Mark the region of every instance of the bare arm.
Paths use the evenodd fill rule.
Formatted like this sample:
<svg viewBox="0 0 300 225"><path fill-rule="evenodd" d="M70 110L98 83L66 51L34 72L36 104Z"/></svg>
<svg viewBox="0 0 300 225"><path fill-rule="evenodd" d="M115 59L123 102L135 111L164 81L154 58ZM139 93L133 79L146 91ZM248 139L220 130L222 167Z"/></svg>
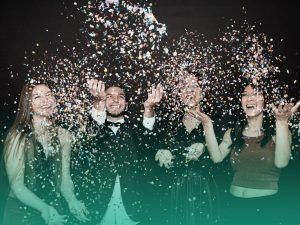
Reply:
<svg viewBox="0 0 300 225"><path fill-rule="evenodd" d="M73 200L76 199L74 192L74 187L73 183L71 179L70 170L70 162L71 152L72 142L72 138L71 134L67 131L61 128L60 129L60 140L62 147L62 178L61 185L60 189L62 194L66 200L68 202Z"/></svg>
<svg viewBox="0 0 300 225"><path fill-rule="evenodd" d="M17 141L15 140L8 149L9 152L7 156L5 164L6 164L6 169L9 181L10 188L14 196L24 204L41 212L48 206L48 205L37 196L25 186L24 181L24 166L25 168L24 162L25 140L22 140L19 146L17 146Z"/></svg>
<svg viewBox="0 0 300 225"><path fill-rule="evenodd" d="M292 104L281 105L277 107L273 107L274 115L275 113L276 122L276 126L275 147L275 159L274 163L276 167L281 168L283 168L287 166L289 162L291 153L291 134L289 130L288 123L289 118L293 115L294 112L296 112L300 104L300 102L298 102L295 106Z"/></svg>
<svg viewBox="0 0 300 225"><path fill-rule="evenodd" d="M223 161L226 156L230 153L230 149L229 147L232 143L232 141L230 135L231 129L227 130L220 145L218 145L212 122L209 116L199 111L191 111L190 114L201 122L203 126L205 134L205 141L207 145L208 151L214 163L218 163Z"/></svg>
<svg viewBox="0 0 300 225"><path fill-rule="evenodd" d="M222 141L219 146L218 144L213 127L213 126L212 122L211 124L202 126L204 127L205 135L205 139L207 146L209 152L212 160L214 161L212 162L218 163L222 162L226 156L230 153L230 149L229 147L232 143L230 135L230 130L227 130L224 135Z"/></svg>
<svg viewBox="0 0 300 225"><path fill-rule="evenodd" d="M62 194L66 200L69 206L69 208L72 213L78 220L82 221L86 221L88 220L86 216L88 212L84 204L78 200L77 199L74 193L74 185L71 178L70 171L70 162L71 156L72 142L73 138L69 131L68 131L64 129L60 128L60 141L62 145L62 178L61 185L60 189Z"/></svg>
<svg viewBox="0 0 300 225"><path fill-rule="evenodd" d="M25 165L24 163L25 157L24 152L25 154L25 140L23 139L18 147L16 141L20 139L17 137L11 144L8 148L8 152L5 164L11 190L14 196L20 201L24 204L34 209L38 210L41 214L42 218L44 219L47 224L55 224L60 225L65 222L65 217L58 214L56 210L51 206L48 205L41 199L25 186L24 181L24 169Z"/></svg>

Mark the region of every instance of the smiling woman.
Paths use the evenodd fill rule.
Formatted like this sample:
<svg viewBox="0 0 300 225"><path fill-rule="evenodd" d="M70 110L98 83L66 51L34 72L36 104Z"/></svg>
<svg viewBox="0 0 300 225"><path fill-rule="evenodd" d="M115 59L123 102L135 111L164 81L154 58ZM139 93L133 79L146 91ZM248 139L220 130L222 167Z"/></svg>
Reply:
<svg viewBox="0 0 300 225"><path fill-rule="evenodd" d="M66 213L62 199L58 193L62 194L66 201L72 214L78 219L82 221L86 221L85 213L87 213L84 204L77 200L73 191L73 184L70 177L70 158L72 142L72 137L68 131L55 125L56 101L49 87L44 84L26 84L23 89L21 95L18 110L15 121L10 129L5 141L4 154L4 160L10 189L4 211L4 225L31 224L63 224L68 221L66 216L60 214Z"/></svg>
<svg viewBox="0 0 300 225"><path fill-rule="evenodd" d="M242 93L241 102L243 111L241 118L237 118L236 126L232 129L228 129L225 134L222 141L219 146L214 136L212 126L205 122L205 116L202 112L197 114L204 127L206 135L211 137L207 141L208 150L213 161L217 163L223 161L227 155L230 155L230 160L234 173L230 189L232 196L228 213L229 224L252 224L256 222L260 224L278 224L282 221L280 203L276 194L278 191L278 185L281 169L288 165L291 153L291 136L288 125L288 120L297 110L299 106L299 101L296 105L290 104L281 105L277 108L273 106L273 112L275 117L276 123L272 123L272 117L268 112L266 105L270 97L270 93L265 92L266 88L262 85L251 81L245 85Z"/></svg>
<svg viewBox="0 0 300 225"><path fill-rule="evenodd" d="M53 115L56 110L56 102L54 96L53 96L51 91L48 86L44 85L38 85L33 89L32 94L32 112L36 115L48 117Z"/></svg>

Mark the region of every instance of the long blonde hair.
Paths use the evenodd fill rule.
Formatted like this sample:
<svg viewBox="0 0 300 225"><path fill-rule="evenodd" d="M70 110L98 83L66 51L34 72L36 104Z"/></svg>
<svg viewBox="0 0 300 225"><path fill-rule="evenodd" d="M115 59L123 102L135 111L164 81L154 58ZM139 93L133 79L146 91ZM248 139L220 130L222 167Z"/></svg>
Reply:
<svg viewBox="0 0 300 225"><path fill-rule="evenodd" d="M20 147L21 143L25 141L26 135L30 133L32 130L33 125L32 124L32 120L31 113L32 109L31 104L32 91L36 85L34 84L26 83L28 84L25 84L21 92L20 99L16 116L13 124L9 130L9 131L4 143L4 153L3 151L4 159L5 163L7 159L12 153L13 155L11 156L15 156L19 154L23 154L23 152L19 152L19 151L23 151L25 150Z"/></svg>

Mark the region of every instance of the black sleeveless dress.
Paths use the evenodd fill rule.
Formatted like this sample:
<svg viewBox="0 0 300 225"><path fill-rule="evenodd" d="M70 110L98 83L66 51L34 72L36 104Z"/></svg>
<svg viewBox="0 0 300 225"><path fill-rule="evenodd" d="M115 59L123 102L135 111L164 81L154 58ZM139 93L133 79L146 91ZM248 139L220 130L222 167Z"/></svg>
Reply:
<svg viewBox="0 0 300 225"><path fill-rule="evenodd" d="M54 153L50 155L46 156L42 146L32 134L27 135L25 145L25 158L24 185L30 190L49 205L53 206L60 214L65 214L67 207L63 198L59 191L61 180L61 169L62 165L61 147L56 130L56 134L53 136L51 145ZM41 225L45 224L40 212L25 205L17 199L15 197L9 196L5 203L3 225Z"/></svg>
<svg viewBox="0 0 300 225"><path fill-rule="evenodd" d="M218 222L219 199L216 182L213 176L213 164L206 150L202 154L196 161L187 161L186 158L187 148L196 143L200 143L204 144L204 135L202 127L195 128L191 133L187 132L182 122L178 126L176 130L170 131L165 135L160 136L160 149L169 149L175 157L172 167L168 169L164 168L160 168L160 170L166 170L159 172L164 183L161 185L165 187L166 193L165 204L168 211L168 223L174 225L179 225L214 224Z"/></svg>

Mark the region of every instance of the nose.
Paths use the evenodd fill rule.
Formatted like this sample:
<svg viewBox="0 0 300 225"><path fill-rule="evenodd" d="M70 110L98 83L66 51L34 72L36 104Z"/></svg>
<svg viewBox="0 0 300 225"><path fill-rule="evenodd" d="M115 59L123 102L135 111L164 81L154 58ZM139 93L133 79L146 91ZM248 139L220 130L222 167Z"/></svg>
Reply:
<svg viewBox="0 0 300 225"><path fill-rule="evenodd" d="M251 100L255 99L255 95L254 94L250 94L248 97L249 100Z"/></svg>
<svg viewBox="0 0 300 225"><path fill-rule="evenodd" d="M45 104L52 104L53 102L53 98L49 96L47 96L44 98L43 99L42 103Z"/></svg>
<svg viewBox="0 0 300 225"><path fill-rule="evenodd" d="M118 96L114 96L113 98L113 102L118 103L119 101L119 97Z"/></svg>

